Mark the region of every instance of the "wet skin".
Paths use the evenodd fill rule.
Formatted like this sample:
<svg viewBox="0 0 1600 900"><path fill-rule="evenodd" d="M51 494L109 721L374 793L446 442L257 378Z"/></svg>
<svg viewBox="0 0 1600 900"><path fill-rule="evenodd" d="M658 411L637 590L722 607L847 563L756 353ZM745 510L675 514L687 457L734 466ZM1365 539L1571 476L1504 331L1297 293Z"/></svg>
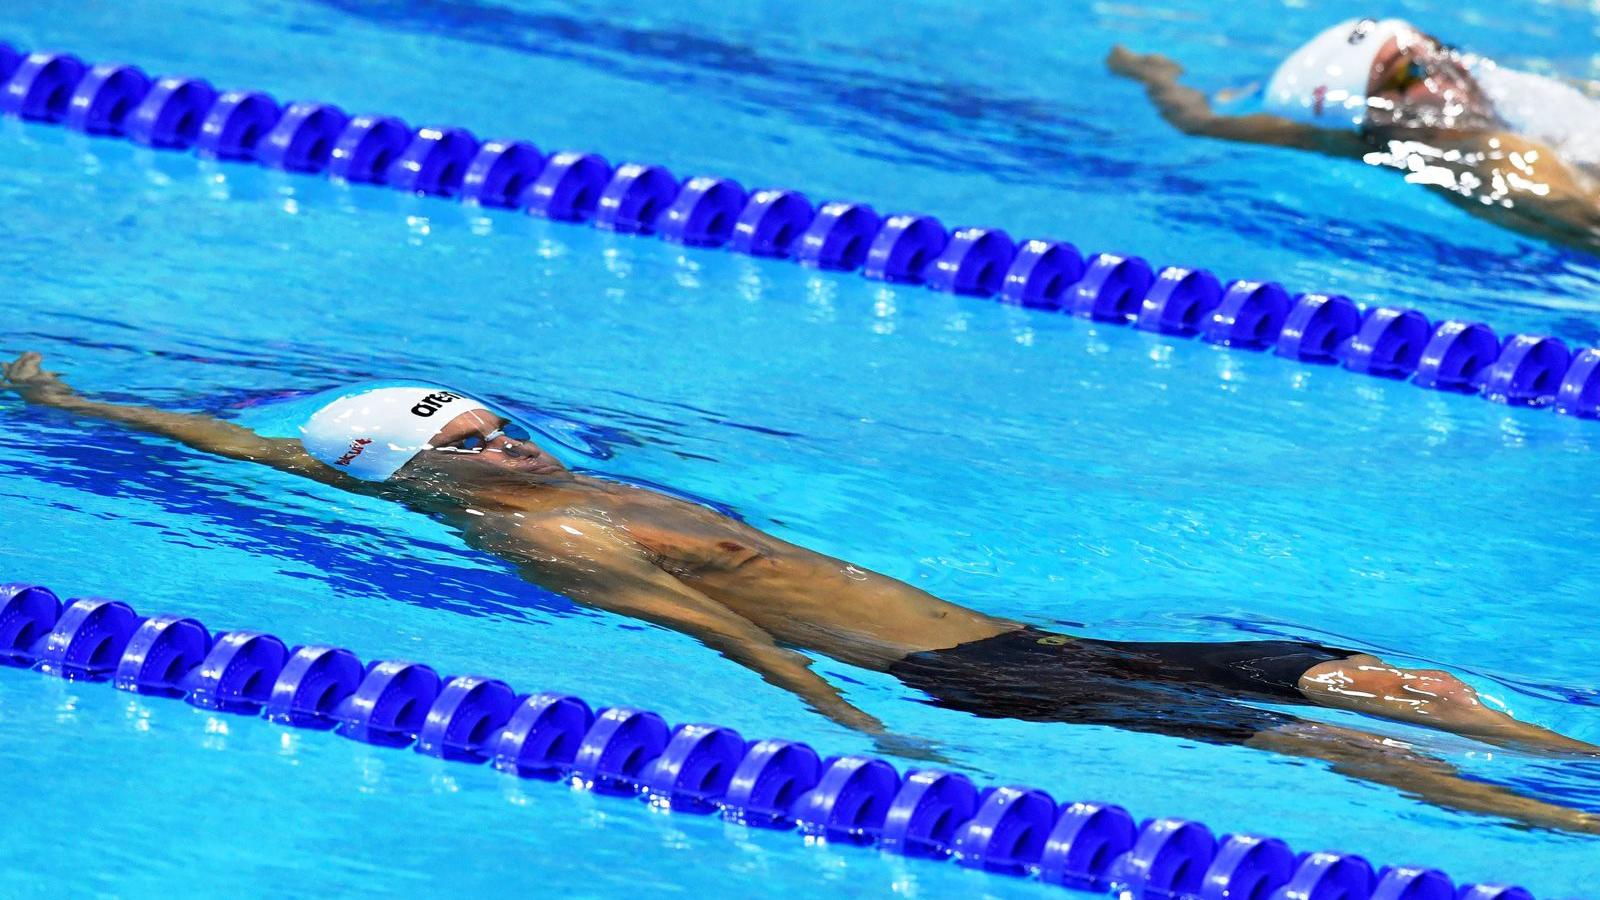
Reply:
<svg viewBox="0 0 1600 900"><path fill-rule="evenodd" d="M1434 39L1419 34L1389 38L1379 49L1369 76L1367 92L1369 98L1368 127L1390 124L1399 127L1453 129L1457 131L1491 131L1497 129L1498 121L1491 102L1466 69Z"/></svg>
<svg viewBox="0 0 1600 900"><path fill-rule="evenodd" d="M1457 58L1434 38L1421 35L1403 40L1390 38L1380 50L1368 79L1369 107L1360 132L1324 129L1269 114L1228 115L1215 112L1206 94L1178 83L1183 67L1161 54L1137 55L1118 45L1105 60L1110 71L1140 83L1159 113L1178 130L1190 135L1299 149L1395 169L1467 212L1528 235L1600 257L1600 170L1566 163L1554 149L1505 129L1484 92Z"/></svg>
<svg viewBox="0 0 1600 900"><path fill-rule="evenodd" d="M458 449L462 439L493 434L504 421L480 410L457 415L390 482L409 504L449 518L475 546L518 563L533 579L600 604L605 591L635 590L638 577L657 582L656 571L709 598L783 645L807 648L862 667L881 670L911 653L981 640L1022 626L943 601L905 584L781 540L703 506L642 488L572 473L536 445L498 437L474 450ZM648 568L625 564L619 557L628 557Z"/></svg>
<svg viewBox="0 0 1600 900"><path fill-rule="evenodd" d="M912 586L773 537L705 507L645 489L573 473L535 444L496 434L505 421L477 410L454 417L389 481L377 484L355 480L307 455L297 440L267 438L213 417L89 400L40 367L39 354L27 353L4 366L5 384L25 400L155 433L216 455L263 464L350 491L393 500L456 526L471 545L510 561L530 580L586 605L682 631L804 700L815 710L842 724L888 739L881 721L849 704L836 687L812 671L804 649L872 670L883 670L912 653L948 648L1015 630L1022 625L949 603ZM1482 704L1474 690L1446 672L1402 670L1370 655L1315 665L1298 682L1308 702L1464 734L1497 745L1549 752L1596 753L1598 748L1514 719ZM1256 733L1245 745L1325 761L1338 771L1453 807L1504 816L1540 826L1600 833L1600 818L1519 795L1503 787L1462 779L1447 764L1414 752L1393 739L1306 720ZM891 749L913 754L926 748L891 739Z"/></svg>

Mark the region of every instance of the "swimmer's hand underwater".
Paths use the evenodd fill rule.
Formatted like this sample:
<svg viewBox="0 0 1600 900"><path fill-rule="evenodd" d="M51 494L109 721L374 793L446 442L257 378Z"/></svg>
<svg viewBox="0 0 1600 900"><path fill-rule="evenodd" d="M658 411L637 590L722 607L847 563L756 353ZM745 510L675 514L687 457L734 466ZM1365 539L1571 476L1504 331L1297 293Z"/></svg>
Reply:
<svg viewBox="0 0 1600 900"><path fill-rule="evenodd" d="M1321 724L1239 702L1330 707L1462 734L1496 745L1551 753L1600 754L1598 748L1512 718L1483 704L1472 688L1445 672L1406 670L1352 651L1286 641L1201 644L1109 642L1043 632L942 600L902 582L778 539L703 506L643 488L572 473L483 403L436 387L351 391L310 417L301 439L265 437L215 417L90 400L41 367L38 353L26 353L3 367L5 384L29 402L106 420L228 458L251 461L362 494L389 499L453 525L470 545L513 563L526 578L590 607L653 623L688 635L796 696L829 719L892 742L880 720L852 705L811 667L807 651L898 678L945 705L982 716L1097 724L1319 759L1338 771L1459 809L1494 814L1542 827L1600 833L1596 816L1520 795L1505 787L1462 778L1446 764L1410 750L1397 741ZM926 756L926 748L902 744L891 751Z"/></svg>
<svg viewBox="0 0 1600 900"><path fill-rule="evenodd" d="M1352 98L1360 125L1332 116L1336 103L1320 119L1306 111L1265 109L1242 115L1217 112L1205 93L1178 83L1184 68L1161 54L1140 55L1116 45L1105 60L1109 71L1140 83L1161 116L1184 134L1298 149L1395 168L1466 211L1527 235L1600 256L1600 160L1576 160L1533 135L1517 132L1502 121L1478 84L1435 39L1412 30L1376 49L1370 72ZM1320 85L1315 108L1323 112Z"/></svg>

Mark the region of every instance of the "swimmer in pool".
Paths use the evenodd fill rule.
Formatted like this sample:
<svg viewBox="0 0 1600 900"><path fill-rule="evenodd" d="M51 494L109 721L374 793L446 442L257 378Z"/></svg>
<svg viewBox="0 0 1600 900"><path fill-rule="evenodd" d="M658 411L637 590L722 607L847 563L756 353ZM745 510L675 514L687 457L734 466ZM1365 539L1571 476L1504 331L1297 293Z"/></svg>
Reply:
<svg viewBox="0 0 1600 900"><path fill-rule="evenodd" d="M1493 61L1450 48L1401 19L1345 21L1322 32L1283 60L1264 87L1214 108L1206 94L1177 82L1183 68L1163 55L1137 55L1118 45L1106 60L1111 71L1142 83L1163 118L1187 134L1295 148L1395 167L1468 211L1527 234L1600 256L1600 102L1557 80L1498 66Z"/></svg>
<svg viewBox="0 0 1600 900"><path fill-rule="evenodd" d="M1356 651L1293 641L1214 643L1116 642L1052 633L949 603L904 583L775 538L709 508L648 489L573 473L487 404L436 386L353 388L308 417L297 438L268 438L217 417L90 400L41 367L40 355L27 352L3 367L4 384L28 402L116 423L227 458L261 464L353 492L390 499L454 525L469 544L510 562L528 579L585 605L680 631L805 700L814 710L846 726L882 736L885 728L813 671L802 649L893 676L942 705L981 716L1102 725L1322 759L1347 774L1401 788L1457 808L1499 814L1542 825L1600 833L1600 818L1518 795L1504 788L1459 778L1445 763L1409 751L1399 742L1251 706L1246 701L1347 710L1461 734L1495 745L1559 753L1600 754L1600 749L1523 722L1483 704L1472 688L1443 671L1410 671Z"/></svg>

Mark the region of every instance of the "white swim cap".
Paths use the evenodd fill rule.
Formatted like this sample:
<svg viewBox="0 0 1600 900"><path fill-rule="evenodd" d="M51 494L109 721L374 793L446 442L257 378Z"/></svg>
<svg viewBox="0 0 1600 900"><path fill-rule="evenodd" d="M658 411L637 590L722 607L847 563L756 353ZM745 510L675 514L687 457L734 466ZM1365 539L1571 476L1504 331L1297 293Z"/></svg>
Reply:
<svg viewBox="0 0 1600 900"><path fill-rule="evenodd" d="M368 388L341 396L316 411L300 428L302 445L311 456L351 476L366 481L385 481L427 446L427 441L460 413L477 410L491 411L483 403L446 389L430 386Z"/></svg>
<svg viewBox="0 0 1600 900"><path fill-rule="evenodd" d="M1264 105L1267 111L1291 119L1327 128L1359 129L1366 118L1369 81L1378 53L1390 38L1420 36L1413 26L1401 19L1368 19L1350 19L1330 27L1292 53L1275 71L1264 92Z"/></svg>

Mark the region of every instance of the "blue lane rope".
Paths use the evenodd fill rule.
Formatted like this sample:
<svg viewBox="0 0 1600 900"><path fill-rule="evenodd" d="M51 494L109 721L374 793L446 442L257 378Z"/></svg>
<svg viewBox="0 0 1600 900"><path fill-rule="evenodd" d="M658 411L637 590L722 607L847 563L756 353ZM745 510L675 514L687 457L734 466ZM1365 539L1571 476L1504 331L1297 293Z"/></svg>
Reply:
<svg viewBox="0 0 1600 900"><path fill-rule="evenodd" d="M676 814L714 814L753 827L798 831L836 844L873 845L890 852L1081 889L1162 900L1534 900L1524 888L1495 884L1456 885L1441 871L1416 867L1375 868L1360 856L1330 852L1296 853L1281 839L1248 835L1218 835L1201 823L1166 817L1137 823L1124 808L1112 804L1056 801L1044 791L1022 786L979 787L964 775L932 769L901 773L885 760L862 756L822 757L805 743L774 739L747 741L733 729L707 724L670 725L657 713L626 707L594 707L576 696L548 693L520 694L501 680L476 676L442 677L430 666L400 660L364 663L348 650L322 645L290 646L273 635L249 631L212 632L195 619L174 615L140 616L125 603L93 597L62 602L46 587L4 583L0 588L0 662L73 680L111 681L117 690L180 699L203 709L264 718L292 727L332 731L351 739L470 764L490 763L513 776L567 783L600 794L639 799Z"/></svg>
<svg viewBox="0 0 1600 900"><path fill-rule="evenodd" d="M461 128L413 128L393 116L348 116L335 105L304 102L282 104L258 91L218 91L200 78L150 77L132 65L91 65L67 53L21 53L0 42L0 112L37 122L58 123L92 135L121 136L150 147L194 151L202 156L391 187L633 234L655 234L670 242L798 261L804 267L861 272L865 277L1052 311L1245 350L1264 351L1304 363L1327 365L1517 406L1550 407L1577 418L1600 419L1600 348L1571 349L1559 338L1518 333L1503 339L1483 323L1448 320L1435 323L1418 311L1381 306L1363 308L1338 293L1291 294L1278 283L1244 280L1223 282L1206 270L1169 266L1157 271L1143 258L1101 252L1084 257L1070 242L1014 240L1000 228L950 228L929 216L879 213L863 203L812 202L801 192L783 189L747 190L729 179L701 176L680 180L662 166L630 163L615 166L591 153L559 152L547 156L526 141L480 140Z"/></svg>

